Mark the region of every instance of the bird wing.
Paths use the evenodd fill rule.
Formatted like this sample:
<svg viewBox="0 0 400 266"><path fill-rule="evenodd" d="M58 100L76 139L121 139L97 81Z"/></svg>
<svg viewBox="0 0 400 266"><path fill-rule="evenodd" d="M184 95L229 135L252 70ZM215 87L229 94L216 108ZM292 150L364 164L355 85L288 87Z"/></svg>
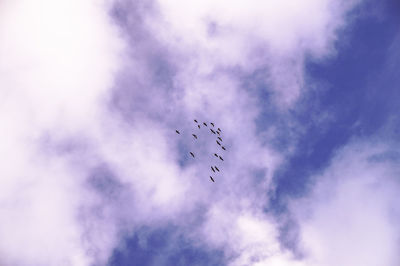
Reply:
<svg viewBox="0 0 400 266"><path fill-rule="evenodd" d="M212 177L211 175L210 178L213 183L214 182L215 182L213 178Z"/></svg>

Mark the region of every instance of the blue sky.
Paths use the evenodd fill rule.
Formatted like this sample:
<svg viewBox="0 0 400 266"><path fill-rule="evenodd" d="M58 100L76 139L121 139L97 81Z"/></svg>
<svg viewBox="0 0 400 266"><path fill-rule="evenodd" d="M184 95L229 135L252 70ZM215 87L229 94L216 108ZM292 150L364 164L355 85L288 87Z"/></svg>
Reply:
<svg viewBox="0 0 400 266"><path fill-rule="evenodd" d="M291 1L240 2L224 1L105 1L100 5L94 1L28 1L0 3L0 40L0 54L5 59L0 65L0 121L4 129L0 134L0 153L9 161L0 168L0 234L0 265L104 265L115 266L138 265L169 265L394 266L399 264L400 212L398 194L400 190L399 146L400 66L400 4L396 1L353 0L349 1L309 0L299 3ZM216 137L209 130L211 121L221 128L223 150L215 143ZM209 123L199 130L193 119ZM213 174L210 167L216 164L221 171ZM213 152L223 156L224 162L214 157Z"/></svg>
<svg viewBox="0 0 400 266"><path fill-rule="evenodd" d="M288 117L305 126L305 131L296 142L296 151L288 156L286 164L276 172L274 179L277 187L269 210L278 214L285 211L285 199L301 197L307 194L315 182L312 178L314 174L323 171L329 164L336 151L356 138L377 138L392 142L399 142L394 133L399 131L399 122L396 114L400 99L396 72L398 52L393 51L399 41L397 36L399 27L395 2L388 1L380 3L364 3L349 13L350 20L348 25L340 31L335 46L337 50L335 55L325 60L307 59L305 68L307 80L317 88L306 92L288 114L283 116L265 105L257 122L261 131L269 127L269 124L279 124L278 120ZM111 265L129 265L134 261L141 265L154 265L150 258L156 257L160 249L171 244L154 243L144 250L138 246L138 239L136 234L126 240L127 248L125 255L117 250ZM183 252L184 248L177 248L176 252L168 255L166 265L170 265L172 257L186 261L181 265L192 264L186 260L193 261L193 251L197 250L202 262L191 262L195 265L214 265L212 258L220 258L219 254L206 253L200 248L196 249L192 247ZM284 131L276 137L277 149L285 147L285 143L290 142L290 137ZM328 122L322 124L310 122L310 117L325 115L333 117ZM162 231L154 230L152 237L159 237L173 242L177 247L182 246ZM261 102L268 103L270 95L261 90L257 94ZM256 75L249 76L249 83L257 79ZM389 130L385 129L390 119L392 124ZM283 121L282 131L289 130ZM218 260L217 266L228 263ZM285 230L283 229L282 236L285 244ZM176 259L171 265L180 265ZM266 85L261 83L256 85L262 87ZM376 9L381 11L375 15ZM243 86L248 85L245 80ZM323 89L319 90L320 85Z"/></svg>

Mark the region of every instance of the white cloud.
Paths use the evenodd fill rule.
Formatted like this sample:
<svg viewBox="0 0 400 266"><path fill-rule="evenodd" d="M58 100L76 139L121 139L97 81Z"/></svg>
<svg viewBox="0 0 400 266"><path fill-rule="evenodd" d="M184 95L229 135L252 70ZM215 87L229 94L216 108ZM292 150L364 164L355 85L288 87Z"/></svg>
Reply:
<svg viewBox="0 0 400 266"><path fill-rule="evenodd" d="M400 188L400 184L398 179L399 171L398 165L390 159L377 160L390 150L386 145L373 143L370 140L349 145L337 154L330 165L321 176L316 177L317 182L311 194L301 201L292 202L292 209L297 213L301 230L301 243L307 258L308 265L363 265L368 266L389 265L398 265L400 258L398 254L400 231L398 220L400 216L399 200L397 195Z"/></svg>
<svg viewBox="0 0 400 266"><path fill-rule="evenodd" d="M119 54L123 48L123 43L119 40L117 29L111 26L105 3L90 1L2 1L0 11L0 58L0 96L1 100L0 117L2 128L0 135L0 154L7 161L0 166L1 233L0 248L1 265L90 265L95 257L87 253L93 246L101 250L106 258L110 250L109 241L102 241L98 234L93 234L94 241L86 245L81 237L87 233L78 220L80 207L85 204L85 190L81 183L87 173L78 167L71 167L70 162L64 159L61 151L47 149L50 141L72 139L77 136L95 134L97 121L101 112L100 103L104 101L105 93L112 83L114 73L120 63ZM80 164L86 159L80 158ZM82 152L79 156L86 157Z"/></svg>
<svg viewBox="0 0 400 266"><path fill-rule="evenodd" d="M332 1L328 0L288 1L260 1L256 0L248 1L164 1L160 0L158 10L161 16L158 20L152 16L147 22L151 26L153 34L162 42L179 51L183 54L191 54L186 60L182 80L184 88L193 85L194 71L197 75L204 76L211 75L216 69L231 67L240 67L245 73L249 73L261 67L265 67L265 81L268 85L270 91L276 94L275 100L279 107L288 108L295 102L304 86L304 61L307 56L315 58L323 58L332 54L338 31L346 24L346 14L359 1Z"/></svg>

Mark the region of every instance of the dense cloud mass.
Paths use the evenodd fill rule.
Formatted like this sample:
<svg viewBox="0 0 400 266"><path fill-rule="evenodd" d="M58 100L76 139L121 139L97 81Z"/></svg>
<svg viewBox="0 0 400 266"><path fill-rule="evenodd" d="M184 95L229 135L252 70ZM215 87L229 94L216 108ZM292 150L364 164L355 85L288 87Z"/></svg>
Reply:
<svg viewBox="0 0 400 266"><path fill-rule="evenodd" d="M299 111L309 108L306 95L317 92L321 83L309 76L306 62L323 63L341 54L336 45L343 33L353 22L352 12L363 4L359 1L308 0L300 1L134 1L23 0L0 2L0 150L3 160L0 169L0 265L127 265L117 255L142 253L130 260L131 265L201 265L358 266L399 265L398 248L400 207L397 195L399 191L398 143L390 139L398 121L394 118L374 137L352 138L337 148L324 167L308 172L308 188L296 196L286 195L276 207L280 179L275 177L290 166L290 156L302 152L299 139L306 138L308 128L295 116ZM204 130L195 128L194 119L213 123L221 128L225 147L223 166L214 183L209 180L210 159L216 148L216 142L207 140ZM313 122L322 132L336 114L322 111ZM188 148L195 149L198 155L192 161ZM198 141L190 137L193 130L200 132ZM329 86L322 85L320 91L328 90ZM133 248L129 241L138 240ZM157 244L156 238L167 239ZM149 251L158 249L156 256Z"/></svg>

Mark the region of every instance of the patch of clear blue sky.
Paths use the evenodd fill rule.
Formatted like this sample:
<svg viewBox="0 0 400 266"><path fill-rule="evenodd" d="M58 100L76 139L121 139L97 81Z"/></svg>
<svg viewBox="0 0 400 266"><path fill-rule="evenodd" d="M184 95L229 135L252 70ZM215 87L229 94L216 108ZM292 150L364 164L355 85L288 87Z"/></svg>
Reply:
<svg viewBox="0 0 400 266"><path fill-rule="evenodd" d="M324 169L337 149L343 146L354 137L368 137L380 134L382 130L390 121L395 124L393 129L399 133L399 121L396 117L400 103L399 76L400 62L400 52L394 52L393 45L400 41L396 36L399 32L400 18L400 7L392 1L387 1L380 4L381 12L379 17L370 10L377 7L370 2L353 11L353 16L358 18L342 33L337 44L338 54L327 62L315 62L308 60L306 67L308 77L311 82L324 86L321 94L311 90L303 97L304 102L299 105L305 105L291 113L300 125L306 125L306 133L302 136L297 144L297 150L289 159L289 163L274 175L277 186L276 195L273 201L273 210L279 212L285 210L284 201L285 197L295 197L304 195L313 182L310 178L313 174ZM316 117L327 113L333 118L324 124L310 122L310 117ZM394 138L396 134L389 134Z"/></svg>
<svg viewBox="0 0 400 266"><path fill-rule="evenodd" d="M219 250L212 250L208 249L204 246L196 245L187 239L179 231L175 226L166 226L162 228L152 228L144 227L137 231L131 236L127 237L124 242L125 249L116 249L109 261L109 266L126 266L139 265L143 266L152 265L180 266L195 265L193 266L207 265L211 266L215 265L224 265L224 259L223 252Z"/></svg>

